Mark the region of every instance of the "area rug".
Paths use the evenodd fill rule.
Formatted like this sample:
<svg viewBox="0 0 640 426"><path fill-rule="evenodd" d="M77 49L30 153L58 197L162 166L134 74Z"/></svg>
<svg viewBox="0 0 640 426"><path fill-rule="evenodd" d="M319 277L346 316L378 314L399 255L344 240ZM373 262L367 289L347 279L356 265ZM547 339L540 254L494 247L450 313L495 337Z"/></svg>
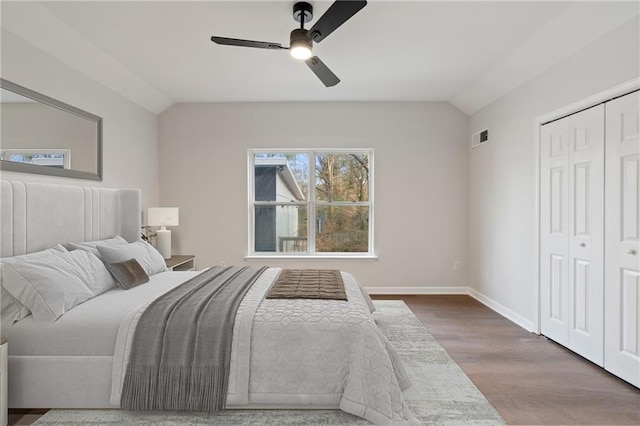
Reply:
<svg viewBox="0 0 640 426"><path fill-rule="evenodd" d="M403 393L408 404L424 425L505 425L501 417L465 374L415 316L403 301L374 301L377 310L374 314L376 322L381 330L394 346L405 365L413 384ZM230 410L212 413L174 412L131 412L116 410L51 410L34 423L41 426L66 425L147 425L162 426L185 425L325 425L371 425L368 421L337 410Z"/></svg>

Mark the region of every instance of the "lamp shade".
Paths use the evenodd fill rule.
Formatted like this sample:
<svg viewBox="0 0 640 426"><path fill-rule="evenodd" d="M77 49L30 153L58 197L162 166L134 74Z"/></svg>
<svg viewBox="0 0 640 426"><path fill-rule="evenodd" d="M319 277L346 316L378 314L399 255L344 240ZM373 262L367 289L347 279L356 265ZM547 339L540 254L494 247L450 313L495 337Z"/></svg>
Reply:
<svg viewBox="0 0 640 426"><path fill-rule="evenodd" d="M179 209L176 207L155 207L153 208L148 208L148 217L147 224L150 226L177 226L179 223Z"/></svg>

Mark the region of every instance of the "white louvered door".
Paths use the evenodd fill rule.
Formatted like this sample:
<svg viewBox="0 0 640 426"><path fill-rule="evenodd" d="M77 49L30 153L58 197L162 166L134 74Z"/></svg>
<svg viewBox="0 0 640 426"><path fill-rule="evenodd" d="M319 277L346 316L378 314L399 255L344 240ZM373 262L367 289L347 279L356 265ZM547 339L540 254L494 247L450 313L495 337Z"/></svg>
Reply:
<svg viewBox="0 0 640 426"><path fill-rule="evenodd" d="M541 329L543 334L599 365L603 366L603 277L604 199L604 106L600 105L542 126L541 141Z"/></svg>
<svg viewBox="0 0 640 426"><path fill-rule="evenodd" d="M640 204L640 92L635 92L606 103L607 146L606 151L606 187L605 306L605 368L620 377L636 386L640 386Z"/></svg>

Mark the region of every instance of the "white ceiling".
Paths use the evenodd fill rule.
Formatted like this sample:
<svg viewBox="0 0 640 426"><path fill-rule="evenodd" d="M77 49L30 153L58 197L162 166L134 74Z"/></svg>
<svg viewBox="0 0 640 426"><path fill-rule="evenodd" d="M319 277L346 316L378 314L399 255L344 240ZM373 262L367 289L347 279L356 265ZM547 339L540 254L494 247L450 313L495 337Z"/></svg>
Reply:
<svg viewBox="0 0 640 426"><path fill-rule="evenodd" d="M640 10L639 2L488 2L378 1L374 0L336 32L314 47L314 51L343 81L333 88L325 88L304 63L291 58L287 52L214 45L210 40L211 35L277 42L288 45L289 32L298 25L291 17L292 1L137 1L2 2L2 28L16 35L151 111L158 113L177 102L302 101L449 101L469 115L636 16ZM312 0L316 20L333 2Z"/></svg>

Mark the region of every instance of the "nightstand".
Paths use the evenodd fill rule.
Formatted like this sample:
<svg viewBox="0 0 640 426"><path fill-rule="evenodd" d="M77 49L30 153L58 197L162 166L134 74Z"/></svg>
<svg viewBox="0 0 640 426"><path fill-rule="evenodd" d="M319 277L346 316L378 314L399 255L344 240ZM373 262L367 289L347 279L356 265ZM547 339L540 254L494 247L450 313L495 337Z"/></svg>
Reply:
<svg viewBox="0 0 640 426"><path fill-rule="evenodd" d="M174 255L170 258L165 260L167 268L172 271L195 271L195 255Z"/></svg>
<svg viewBox="0 0 640 426"><path fill-rule="evenodd" d="M6 339L1 339L0 342L0 426L6 426L8 422L8 387L7 383L8 369L8 344Z"/></svg>

